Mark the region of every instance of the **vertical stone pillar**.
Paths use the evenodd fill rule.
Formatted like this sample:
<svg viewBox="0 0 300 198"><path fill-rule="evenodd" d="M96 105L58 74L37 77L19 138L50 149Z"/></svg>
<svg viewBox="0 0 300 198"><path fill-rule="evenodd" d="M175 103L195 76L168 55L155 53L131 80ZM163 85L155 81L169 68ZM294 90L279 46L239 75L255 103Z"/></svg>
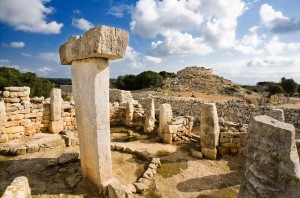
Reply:
<svg viewBox="0 0 300 198"><path fill-rule="evenodd" d="M5 124L7 119L6 117L5 104L3 101L0 101L0 143L6 143L8 140L8 135L4 132L5 128Z"/></svg>
<svg viewBox="0 0 300 198"><path fill-rule="evenodd" d="M79 136L81 165L83 176L91 181L103 192L105 183L109 181L112 177L112 165L110 147L110 133L109 110L109 72L108 61L124 57L128 40L128 33L122 30L105 26L97 26L89 30L79 37L70 37L68 41L59 48L61 63L65 65L71 64L72 81L72 85L75 103L77 126Z"/></svg>
<svg viewBox="0 0 300 198"><path fill-rule="evenodd" d="M126 113L125 117L126 115L125 121L125 125L129 127L132 127L133 122L134 106L132 102L130 101L129 100L126 104L126 112L124 113Z"/></svg>
<svg viewBox="0 0 300 198"><path fill-rule="evenodd" d="M239 198L247 197L248 198L265 197L284 198L282 197L296 198L300 197L300 165L295 140L295 129L293 125L279 121L267 116L256 116L250 123L246 137L245 158L245 169L243 181L239 193Z"/></svg>
<svg viewBox="0 0 300 198"><path fill-rule="evenodd" d="M155 126L155 110L154 99L152 98L150 99L148 99L146 103L146 114L144 130L145 133L150 133L154 130Z"/></svg>
<svg viewBox="0 0 300 198"><path fill-rule="evenodd" d="M281 109L271 109L269 113L269 116L279 121L284 122L285 122L284 111Z"/></svg>
<svg viewBox="0 0 300 198"><path fill-rule="evenodd" d="M61 89L55 88L54 87L51 91L50 98L50 118L51 120L49 124L49 131L53 133L58 133L62 131L63 129L63 121L61 116L62 112L61 110L62 108L62 104Z"/></svg>
<svg viewBox="0 0 300 198"><path fill-rule="evenodd" d="M204 103L202 109L200 119L200 125L201 151L203 154L205 158L212 159L216 159L217 155L217 147L219 143L219 128L217 111L216 104L214 103Z"/></svg>
<svg viewBox="0 0 300 198"><path fill-rule="evenodd" d="M170 123L173 117L172 108L170 104L161 104L159 107L159 126L158 131L159 137L163 138L163 132L165 125L169 123L169 121Z"/></svg>

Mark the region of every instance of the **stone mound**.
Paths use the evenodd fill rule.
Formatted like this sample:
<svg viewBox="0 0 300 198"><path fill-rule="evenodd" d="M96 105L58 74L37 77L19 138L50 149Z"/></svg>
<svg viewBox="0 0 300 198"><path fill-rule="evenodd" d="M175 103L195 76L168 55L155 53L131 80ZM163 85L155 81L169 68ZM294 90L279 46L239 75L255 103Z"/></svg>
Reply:
<svg viewBox="0 0 300 198"><path fill-rule="evenodd" d="M168 88L172 91L180 92L187 91L199 91L212 94L218 94L236 96L241 96L245 94L246 90L238 85L224 78L214 74L212 69L207 69L203 67L191 66L177 72L176 77L166 79L164 83L166 88Z"/></svg>

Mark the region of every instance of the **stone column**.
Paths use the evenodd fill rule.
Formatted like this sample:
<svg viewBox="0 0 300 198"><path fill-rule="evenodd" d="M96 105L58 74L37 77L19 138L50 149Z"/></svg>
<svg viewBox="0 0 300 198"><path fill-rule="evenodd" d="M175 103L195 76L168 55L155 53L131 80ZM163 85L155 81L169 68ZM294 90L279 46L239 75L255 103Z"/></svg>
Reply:
<svg viewBox="0 0 300 198"><path fill-rule="evenodd" d="M267 116L256 116L250 123L246 137L245 158L245 170L243 179L238 198L245 198L268 197L281 198L285 197L292 198L300 198L300 165L295 140L295 129L293 125L279 121Z"/></svg>
<svg viewBox="0 0 300 198"><path fill-rule="evenodd" d="M172 108L170 104L161 104L159 107L159 126L158 131L159 137L163 138L163 132L165 125L169 123L169 121L170 123L173 117Z"/></svg>
<svg viewBox="0 0 300 198"><path fill-rule="evenodd" d="M269 113L269 116L279 121L284 122L285 122L284 111L281 109L271 109Z"/></svg>
<svg viewBox="0 0 300 198"><path fill-rule="evenodd" d="M8 140L8 135L4 132L5 128L5 124L7 119L6 117L5 104L3 101L0 101L0 143L6 143Z"/></svg>
<svg viewBox="0 0 300 198"><path fill-rule="evenodd" d="M72 85L75 103L77 126L79 136L81 165L83 176L91 181L102 191L104 186L112 177L112 165L110 147L110 133L109 110L109 72L108 61L124 57L128 40L128 33L122 30L105 26L97 26L84 33L82 37L70 37L67 43L60 47L60 55L61 63L65 65L71 64L72 81Z"/></svg>
<svg viewBox="0 0 300 198"><path fill-rule="evenodd" d="M154 130L155 126L155 110L154 99L151 98L146 101L146 114L144 130L145 133L150 133Z"/></svg>
<svg viewBox="0 0 300 198"><path fill-rule="evenodd" d="M61 89L55 88L54 87L51 91L50 98L50 118L51 120L49 124L49 131L53 133L58 133L62 131L63 129L63 121L61 116L62 112L61 110L62 108L62 104Z"/></svg>
<svg viewBox="0 0 300 198"><path fill-rule="evenodd" d="M217 111L216 104L214 103L204 103L202 109L200 119L200 125L201 151L203 154L205 158L212 159L216 159L217 155L217 147L219 143L219 128Z"/></svg>
<svg viewBox="0 0 300 198"><path fill-rule="evenodd" d="M128 101L126 105L126 112L125 125L129 127L132 127L133 122L134 106L132 102Z"/></svg>

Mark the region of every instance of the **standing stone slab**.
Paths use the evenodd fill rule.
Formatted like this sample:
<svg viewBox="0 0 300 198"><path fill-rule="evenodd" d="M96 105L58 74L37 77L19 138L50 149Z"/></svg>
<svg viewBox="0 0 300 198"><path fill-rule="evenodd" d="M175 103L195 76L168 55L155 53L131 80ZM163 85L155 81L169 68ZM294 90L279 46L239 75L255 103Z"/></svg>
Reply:
<svg viewBox="0 0 300 198"><path fill-rule="evenodd" d="M172 108L170 104L161 104L159 107L159 126L158 131L159 135L162 139L163 136L163 133L165 125L166 125L171 122L171 121L173 117Z"/></svg>
<svg viewBox="0 0 300 198"><path fill-rule="evenodd" d="M300 167L299 158L295 142L295 129L293 125L281 122L267 116L256 116L250 123L246 138L245 157L245 166L244 179L239 192L239 198L254 198L258 197L271 198L300 198Z"/></svg>
<svg viewBox="0 0 300 198"><path fill-rule="evenodd" d="M203 103L200 119L200 129L201 147L201 151L203 154L205 158L212 159L216 159L217 155L217 147L219 143L219 128L217 111L216 104L214 103L205 103L204 105Z"/></svg>
<svg viewBox="0 0 300 198"><path fill-rule="evenodd" d="M103 192L105 185L112 177L112 165L110 147L110 132L109 109L109 75L108 60L120 59L124 57L128 40L128 32L111 27L103 26L97 26L87 31L83 36L77 37L72 37L63 45L59 48L61 64L72 64L71 70L73 90L75 105L78 134L79 134L81 166L84 177L90 180Z"/></svg>
<svg viewBox="0 0 300 198"><path fill-rule="evenodd" d="M10 186L7 187L4 193L1 198L31 198L31 190L29 186L28 180L26 177L22 176L14 179Z"/></svg>
<svg viewBox="0 0 300 198"><path fill-rule="evenodd" d="M62 103L61 90L57 88L53 88L51 91L50 98L50 110L51 120L49 124L49 131L53 133L58 133L62 131L63 129L63 121L61 116L62 112Z"/></svg>
<svg viewBox="0 0 300 198"><path fill-rule="evenodd" d="M269 116L279 121L284 122L285 122L284 111L281 109L271 109L269 112Z"/></svg>
<svg viewBox="0 0 300 198"><path fill-rule="evenodd" d="M153 100L152 98L147 100L146 109L146 114L144 130L145 133L149 133L153 131L155 127L155 111L154 98Z"/></svg>
<svg viewBox="0 0 300 198"><path fill-rule="evenodd" d="M132 127L133 122L134 106L132 102L128 101L126 105L126 116L125 125L129 127Z"/></svg>
<svg viewBox="0 0 300 198"><path fill-rule="evenodd" d="M6 120L8 119L6 118L5 103L2 101L0 101L0 143L4 143L8 142L8 135L4 132L5 128Z"/></svg>

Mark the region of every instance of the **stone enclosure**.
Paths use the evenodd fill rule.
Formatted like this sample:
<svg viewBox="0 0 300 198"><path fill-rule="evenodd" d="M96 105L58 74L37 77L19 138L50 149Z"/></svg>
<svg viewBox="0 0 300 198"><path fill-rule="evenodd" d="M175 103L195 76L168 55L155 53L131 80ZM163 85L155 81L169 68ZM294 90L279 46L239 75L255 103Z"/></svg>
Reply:
<svg viewBox="0 0 300 198"><path fill-rule="evenodd" d="M300 129L300 109L274 109L270 107L248 105L235 100L224 103L205 103L196 99L164 97L143 97L120 90L109 90L109 61L124 57L128 39L128 33L122 30L105 26L97 26L78 37L70 37L67 42L60 47L60 57L62 65L71 65L74 101L62 101L60 89L52 89L50 99L38 98L29 98L30 88L26 87L7 87L1 92L0 111L0 139L3 144L14 140L32 136L37 133L66 134L71 131L78 131L81 170L84 178L92 182L98 189L101 194L107 197L128 197L135 193L142 193L146 189L145 184L156 175L156 169L160 167L160 160L146 153L132 150L128 148L111 145L110 134L110 125L118 125L134 128L139 131L156 136L155 141L171 144L196 142L200 150L191 152L193 157L216 160L218 155L235 154L245 154L245 169L243 183L238 197L300 197L300 172L299 155L296 148L300 146L295 134ZM112 174L112 164L111 149L127 153L144 156L150 163L140 179L131 186L133 190L129 190L115 179ZM2 196L9 197L13 193L17 196L30 197L30 190L26 177L17 178ZM199 134L193 134L198 126Z"/></svg>

